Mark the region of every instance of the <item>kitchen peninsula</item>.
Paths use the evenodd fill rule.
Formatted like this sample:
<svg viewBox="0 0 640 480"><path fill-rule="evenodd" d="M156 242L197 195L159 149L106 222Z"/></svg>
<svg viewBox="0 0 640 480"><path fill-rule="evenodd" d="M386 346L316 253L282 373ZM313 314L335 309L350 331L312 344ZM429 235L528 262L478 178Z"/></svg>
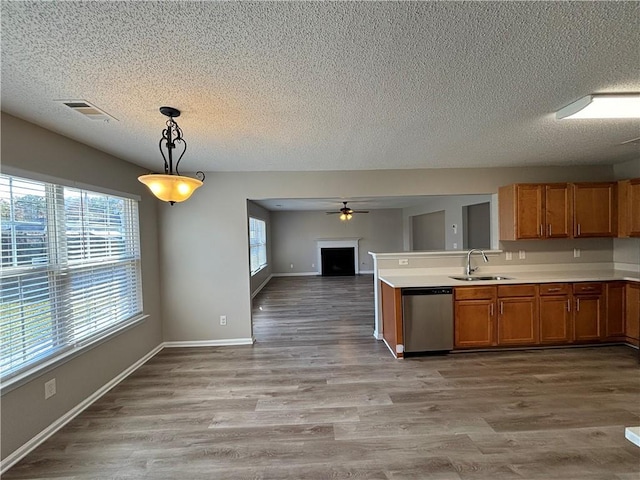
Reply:
<svg viewBox="0 0 640 480"><path fill-rule="evenodd" d="M403 359L404 353L402 314L402 290L419 287L453 287L455 350L514 348L612 343L625 343L637 347L639 342L640 318L640 269L634 264L592 263L521 265L516 266L481 264L479 275L500 276L501 280L457 280L451 277L463 275L464 269L461 264L467 252L410 252L377 254L372 252L376 264L433 264L433 267L376 269L376 337L385 341L393 355ZM497 264L505 252L489 249L485 254Z"/></svg>

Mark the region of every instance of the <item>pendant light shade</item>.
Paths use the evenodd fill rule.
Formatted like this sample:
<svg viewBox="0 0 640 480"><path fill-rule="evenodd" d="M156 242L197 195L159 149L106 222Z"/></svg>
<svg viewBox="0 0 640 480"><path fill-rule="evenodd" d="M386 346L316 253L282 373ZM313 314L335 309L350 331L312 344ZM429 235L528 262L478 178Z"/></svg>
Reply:
<svg viewBox="0 0 640 480"><path fill-rule="evenodd" d="M139 181L146 185L157 198L163 201L172 203L185 201L190 197L196 189L203 185L203 182L195 178L177 175L163 174L149 174L138 177Z"/></svg>
<svg viewBox="0 0 640 480"><path fill-rule="evenodd" d="M180 162L186 151L187 145L182 135L182 131L174 119L180 115L180 111L171 107L161 107L160 112L164 115L169 117L159 143L159 148L164 160L164 174L149 174L138 177L139 181L147 186L158 199L168 202L172 205L177 202L182 202L190 198L194 191L202 185L205 177L204 172L196 172L196 178L180 175L178 168ZM175 172L174 174L173 155L172 151L176 148L176 143L181 144L183 149L175 165ZM164 151L163 147L167 150L167 155Z"/></svg>

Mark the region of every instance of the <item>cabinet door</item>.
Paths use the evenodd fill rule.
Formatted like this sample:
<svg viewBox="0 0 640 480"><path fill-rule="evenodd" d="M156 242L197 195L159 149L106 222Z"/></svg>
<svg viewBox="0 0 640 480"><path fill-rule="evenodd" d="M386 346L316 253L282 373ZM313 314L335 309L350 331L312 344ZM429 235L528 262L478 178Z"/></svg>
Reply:
<svg viewBox="0 0 640 480"><path fill-rule="evenodd" d="M552 184L545 186L545 236L549 238L567 238L571 236L572 224L572 218L571 197L568 184Z"/></svg>
<svg viewBox="0 0 640 480"><path fill-rule="evenodd" d="M498 298L498 305L497 330L497 341L498 345L532 345L538 343L538 327L537 323L538 315L536 297L518 297L516 298Z"/></svg>
<svg viewBox="0 0 640 480"><path fill-rule="evenodd" d="M516 215L516 235L517 239L538 239L543 237L543 224L544 223L542 205L542 185L533 185L523 184L517 185L516 192L517 196Z"/></svg>
<svg viewBox="0 0 640 480"><path fill-rule="evenodd" d="M463 300L455 302L455 347L467 348L474 347L485 347L495 345L493 330L493 326L495 310L495 300Z"/></svg>
<svg viewBox="0 0 640 480"><path fill-rule="evenodd" d="M630 180L628 192L628 206L627 211L628 213L629 235L633 237L640 237L640 178Z"/></svg>
<svg viewBox="0 0 640 480"><path fill-rule="evenodd" d="M612 237L617 235L617 184L610 182L604 183L583 183L573 184L573 199L574 219L573 234L575 238L586 237Z"/></svg>
<svg viewBox="0 0 640 480"><path fill-rule="evenodd" d="M573 322L573 340L577 342L586 341L596 341L600 339L604 306L602 295L575 295Z"/></svg>
<svg viewBox="0 0 640 480"><path fill-rule="evenodd" d="M624 309L625 291L625 282L611 282L606 284L606 318L604 335L608 338L625 336L625 313Z"/></svg>
<svg viewBox="0 0 640 480"><path fill-rule="evenodd" d="M539 335L540 343L545 344L565 344L570 342L572 337L570 329L571 319L571 297L567 294L554 296L541 296L539 300Z"/></svg>
<svg viewBox="0 0 640 480"><path fill-rule="evenodd" d="M626 336L637 341L640 339L640 284L634 283L628 283L626 286L625 312L626 322Z"/></svg>

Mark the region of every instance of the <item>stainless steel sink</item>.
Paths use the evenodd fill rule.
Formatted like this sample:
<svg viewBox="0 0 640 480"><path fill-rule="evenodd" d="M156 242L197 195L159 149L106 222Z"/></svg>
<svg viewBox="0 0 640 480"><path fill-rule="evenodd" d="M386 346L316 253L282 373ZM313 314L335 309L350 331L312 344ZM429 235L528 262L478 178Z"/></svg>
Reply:
<svg viewBox="0 0 640 480"><path fill-rule="evenodd" d="M498 276L452 276L448 277L456 280L467 281L488 281L492 280L496 281L503 280L510 280L512 277Z"/></svg>

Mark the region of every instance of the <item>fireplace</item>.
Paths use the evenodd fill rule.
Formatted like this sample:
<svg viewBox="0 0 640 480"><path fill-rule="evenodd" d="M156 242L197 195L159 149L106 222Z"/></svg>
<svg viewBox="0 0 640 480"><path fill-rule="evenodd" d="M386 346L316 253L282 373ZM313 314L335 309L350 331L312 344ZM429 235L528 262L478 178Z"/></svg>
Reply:
<svg viewBox="0 0 640 480"><path fill-rule="evenodd" d="M359 274L359 255L358 244L359 238L346 238L330 239L317 239L317 257L318 273L324 276L340 276L355 275Z"/></svg>
<svg viewBox="0 0 640 480"><path fill-rule="evenodd" d="M355 275L354 258L354 247L343 247L339 248L321 248L321 272L323 276L351 276Z"/></svg>

